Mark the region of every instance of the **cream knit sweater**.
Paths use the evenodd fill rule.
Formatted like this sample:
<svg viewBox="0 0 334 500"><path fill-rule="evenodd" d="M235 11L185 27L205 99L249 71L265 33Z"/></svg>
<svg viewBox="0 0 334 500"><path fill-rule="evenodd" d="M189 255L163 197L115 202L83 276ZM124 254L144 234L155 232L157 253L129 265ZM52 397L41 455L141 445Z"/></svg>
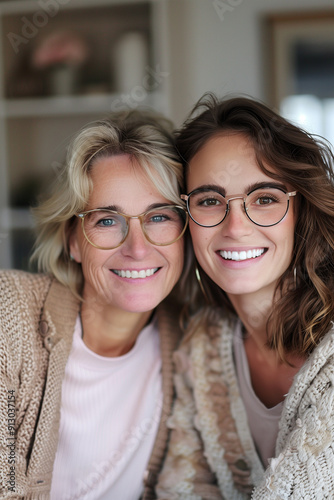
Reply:
<svg viewBox="0 0 334 500"><path fill-rule="evenodd" d="M62 381L67 360L71 348L75 322L79 311L79 303L68 289L47 275L30 274L18 271L0 271L0 480L0 499L45 500L49 498L53 466L58 438ZM172 370L172 353L180 338L175 305L166 303L160 305L157 312L162 360L163 408L157 436L147 469L143 499L153 499L156 480L165 452L168 434L166 420L170 413L173 397Z"/></svg>
<svg viewBox="0 0 334 500"><path fill-rule="evenodd" d="M232 343L234 323L222 319L219 324L206 331L199 329L174 355L176 370L175 380L177 395L173 416L168 420L172 431L169 450L157 488L158 498L166 500L195 500L208 499L244 500L250 498L254 500L311 500L334 499L334 328L329 332L314 351L296 376L284 403L276 446L276 454L265 472L255 449L249 429L245 410L239 392L233 360Z"/></svg>

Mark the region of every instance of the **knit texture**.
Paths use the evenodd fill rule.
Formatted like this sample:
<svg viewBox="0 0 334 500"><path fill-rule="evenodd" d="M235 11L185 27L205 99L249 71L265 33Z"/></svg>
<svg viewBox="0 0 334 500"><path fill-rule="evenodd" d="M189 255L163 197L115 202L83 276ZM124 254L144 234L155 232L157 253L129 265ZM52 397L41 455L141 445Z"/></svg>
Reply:
<svg viewBox="0 0 334 500"><path fill-rule="evenodd" d="M0 271L0 278L0 483L0 499L48 500L50 491L53 465L57 444L60 418L61 388L66 364L71 348L75 322L79 311L79 302L68 289L49 276L25 273L20 271ZM172 368L172 353L180 339L180 331L177 324L177 314L174 314L175 305L166 303L158 308L158 324L162 357L162 380L164 396L162 414L158 432L147 470L143 499L155 498L154 489L159 471L164 457L168 435L166 420L170 413L173 397ZM15 460L14 464L9 463L11 459Z"/></svg>
<svg viewBox="0 0 334 500"><path fill-rule="evenodd" d="M172 431L168 453L157 487L157 497L166 500L195 500L206 499L247 500L283 500L287 499L302 500L334 499L334 446L333 442L334 424L334 329L328 333L297 374L284 404L276 447L276 454L265 472L256 452L247 421L246 412L240 396L233 360L232 340L235 326L234 321L220 320L206 332L201 328L173 354L176 368L175 381L177 396L172 416L168 422Z"/></svg>

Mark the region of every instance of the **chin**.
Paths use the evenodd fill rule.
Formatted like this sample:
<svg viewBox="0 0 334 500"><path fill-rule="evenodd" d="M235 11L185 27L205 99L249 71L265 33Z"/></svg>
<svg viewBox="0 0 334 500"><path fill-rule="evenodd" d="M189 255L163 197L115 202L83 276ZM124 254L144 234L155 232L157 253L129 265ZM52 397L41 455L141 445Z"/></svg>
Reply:
<svg viewBox="0 0 334 500"><path fill-rule="evenodd" d="M217 285L227 294L236 295L244 295L254 293L259 291L262 287L262 285L254 283L254 279L251 283L243 280L238 281L234 280L220 281L214 280Z"/></svg>
<svg viewBox="0 0 334 500"><path fill-rule="evenodd" d="M130 299L124 302L124 304L120 305L120 309L122 309L130 313L144 313L152 310L156 308L160 301L154 300L142 300ZM128 305L131 304L131 306Z"/></svg>

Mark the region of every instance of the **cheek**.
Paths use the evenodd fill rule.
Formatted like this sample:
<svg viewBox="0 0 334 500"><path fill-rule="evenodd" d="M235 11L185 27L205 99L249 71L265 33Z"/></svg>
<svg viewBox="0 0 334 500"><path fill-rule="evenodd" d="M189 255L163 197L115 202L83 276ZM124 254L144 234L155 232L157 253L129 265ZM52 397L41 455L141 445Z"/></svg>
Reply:
<svg viewBox="0 0 334 500"><path fill-rule="evenodd" d="M294 250L295 244L294 228L295 227L291 228L290 234L288 234L287 239L286 246L287 244L288 261L289 259L288 265L289 265L293 257Z"/></svg>
<svg viewBox="0 0 334 500"><path fill-rule="evenodd" d="M170 248L167 254L165 253L164 257L169 263L171 271L172 271L173 279L176 282L180 277L183 269L184 261L184 241L178 241L171 246L174 248Z"/></svg>
<svg viewBox="0 0 334 500"><path fill-rule="evenodd" d="M211 240L213 239L217 232L217 228L204 228L198 225L192 221L189 226L191 237L192 242L195 253L198 251L202 251L206 249Z"/></svg>
<svg viewBox="0 0 334 500"><path fill-rule="evenodd" d="M190 226L190 231L192 243L195 255L198 262L201 267L208 272L211 265L212 259L211 259L208 247L211 239L213 230L207 228L203 228L199 226L193 222Z"/></svg>
<svg viewBox="0 0 334 500"><path fill-rule="evenodd" d="M266 234L267 238L273 242L280 258L281 265L286 269L290 264L293 256L295 239L294 234L294 227L295 227L293 218L284 221L281 227L278 225L272 228L274 230Z"/></svg>
<svg viewBox="0 0 334 500"><path fill-rule="evenodd" d="M185 244L184 240L177 242L177 245L175 253L176 266L178 277L179 278L183 269L184 264L185 252Z"/></svg>
<svg viewBox="0 0 334 500"><path fill-rule="evenodd" d="M89 274L94 274L96 273L99 266L98 265L98 260L92 257L90 257L89 252L83 252L82 255L82 269L85 277Z"/></svg>
<svg viewBox="0 0 334 500"><path fill-rule="evenodd" d="M192 221L190 221L189 224L189 228L193 245L195 247L199 246L204 236L203 231L200 230L204 228L202 228L196 224Z"/></svg>
<svg viewBox="0 0 334 500"><path fill-rule="evenodd" d="M104 265L110 254L108 251L103 251L95 248L91 245L88 242L84 241L81 246L80 250L81 256L81 260L82 270L85 280L89 277L96 277L100 271L105 267Z"/></svg>

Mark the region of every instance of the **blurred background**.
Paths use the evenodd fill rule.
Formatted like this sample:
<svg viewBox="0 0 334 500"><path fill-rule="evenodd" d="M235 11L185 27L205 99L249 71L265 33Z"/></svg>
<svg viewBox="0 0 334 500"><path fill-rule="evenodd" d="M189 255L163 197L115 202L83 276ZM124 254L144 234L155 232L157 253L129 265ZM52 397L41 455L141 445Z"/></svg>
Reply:
<svg viewBox="0 0 334 500"><path fill-rule="evenodd" d="M292 121L300 124L309 132L322 135L334 144L334 0L36 0L0 0L0 268L28 268L28 259L33 239L32 232L33 224L29 210L44 181L52 173L56 176L65 160L66 148L74 133L86 123L125 107L149 107L165 113L178 127L204 92L213 91L219 96L245 94L264 101Z"/></svg>

